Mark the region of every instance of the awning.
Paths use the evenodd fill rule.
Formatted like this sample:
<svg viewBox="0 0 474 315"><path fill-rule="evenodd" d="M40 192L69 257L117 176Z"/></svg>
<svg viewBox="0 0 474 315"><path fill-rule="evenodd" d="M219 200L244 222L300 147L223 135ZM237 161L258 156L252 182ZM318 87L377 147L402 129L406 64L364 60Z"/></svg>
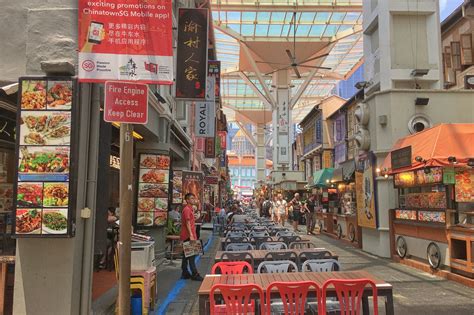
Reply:
<svg viewBox="0 0 474 315"><path fill-rule="evenodd" d="M313 185L319 187L324 187L328 185L328 184L331 180L333 176L334 169L332 168L326 168L315 172L313 176Z"/></svg>
<svg viewBox="0 0 474 315"><path fill-rule="evenodd" d="M387 169L389 173L400 172L404 172L425 167L448 166L454 165L447 159L453 156L456 160L456 166L460 167L467 166L468 160L474 158L474 124L441 124L434 127L398 140L391 150L391 152L398 149L411 146L412 154L412 165L404 168L398 169L392 172L391 165L391 153L387 155L382 166L382 170ZM420 161L416 161L416 157L421 157Z"/></svg>
<svg viewBox="0 0 474 315"><path fill-rule="evenodd" d="M343 163L341 163L342 168L343 172L343 180L345 181L349 181L353 178L355 171L355 167L356 167L354 159Z"/></svg>

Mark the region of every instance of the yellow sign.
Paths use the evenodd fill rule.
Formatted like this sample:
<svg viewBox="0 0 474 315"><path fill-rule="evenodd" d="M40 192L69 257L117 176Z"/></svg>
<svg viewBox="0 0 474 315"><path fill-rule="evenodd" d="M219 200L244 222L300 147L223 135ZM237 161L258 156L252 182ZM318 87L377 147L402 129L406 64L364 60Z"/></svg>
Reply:
<svg viewBox="0 0 474 315"><path fill-rule="evenodd" d="M373 175L372 166L368 160L366 166L363 173L359 172L356 172L355 177L356 193L356 197L358 220L358 225L363 227L376 229L376 222L375 200L374 191L374 179Z"/></svg>

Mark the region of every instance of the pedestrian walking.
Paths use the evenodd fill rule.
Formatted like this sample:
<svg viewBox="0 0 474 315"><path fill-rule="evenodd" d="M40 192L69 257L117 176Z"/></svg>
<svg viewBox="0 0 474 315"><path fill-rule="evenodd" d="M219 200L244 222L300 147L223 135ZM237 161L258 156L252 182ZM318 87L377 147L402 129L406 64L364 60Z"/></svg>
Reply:
<svg viewBox="0 0 474 315"><path fill-rule="evenodd" d="M280 225L284 226L288 212L288 206L287 202L283 198L282 194L280 192L277 196L277 199L275 203L275 213L277 217L277 223L282 224Z"/></svg>
<svg viewBox="0 0 474 315"><path fill-rule="evenodd" d="M309 198L307 202L304 206L304 210L306 215L306 222L307 234L309 235L314 234L314 230L316 222L316 210L315 212L316 204L316 197L313 193Z"/></svg>
<svg viewBox="0 0 474 315"><path fill-rule="evenodd" d="M302 202L301 202L299 193L295 193L293 198L290 202L290 206L292 207L292 212L293 228L295 232L299 232L300 231L298 228L299 223L301 215L302 207Z"/></svg>
<svg viewBox="0 0 474 315"><path fill-rule="evenodd" d="M197 202L195 195L191 193L185 194L186 205L183 210L181 216L181 229L180 240L184 242L191 241L195 241L199 238L197 238L195 223L194 207ZM203 279L199 274L195 263L195 259L196 255L188 257L185 257L183 252L182 268L182 272L181 279L190 279L197 281L202 281ZM191 274L188 269L188 264L191 271Z"/></svg>

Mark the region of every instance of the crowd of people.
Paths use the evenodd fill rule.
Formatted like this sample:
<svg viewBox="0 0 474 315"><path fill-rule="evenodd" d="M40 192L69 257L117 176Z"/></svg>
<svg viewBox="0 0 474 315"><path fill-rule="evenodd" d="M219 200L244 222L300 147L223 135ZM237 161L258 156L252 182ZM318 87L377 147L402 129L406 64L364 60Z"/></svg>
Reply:
<svg viewBox="0 0 474 315"><path fill-rule="evenodd" d="M306 231L308 235L314 234L314 232L317 222L317 218L316 213L322 210L321 200L319 196L314 194L310 195L308 199L303 202L299 193L295 193L292 199L288 201L284 199L282 193L278 193L272 201L268 196L263 200L260 203L259 207L261 216L271 218L276 223L284 226L287 221L291 221L295 232L301 232L298 227L302 216L305 216L306 226L307 230Z"/></svg>

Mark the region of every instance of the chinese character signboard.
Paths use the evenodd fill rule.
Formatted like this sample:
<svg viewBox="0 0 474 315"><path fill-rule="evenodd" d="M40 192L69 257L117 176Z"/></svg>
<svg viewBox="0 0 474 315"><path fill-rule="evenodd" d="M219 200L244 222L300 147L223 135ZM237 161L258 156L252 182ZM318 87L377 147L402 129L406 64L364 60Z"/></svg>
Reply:
<svg viewBox="0 0 474 315"><path fill-rule="evenodd" d="M203 198L203 194L204 178L203 173L199 172L195 172L183 171L182 176L182 181L183 189L182 193L184 198L186 194L190 193L194 194L198 202L197 206L197 210L202 210Z"/></svg>
<svg viewBox="0 0 474 315"><path fill-rule="evenodd" d="M278 147L277 162L284 164L289 164L290 160L290 154L289 131L289 109L288 94L283 90L280 89L276 92L278 93L277 116L278 143Z"/></svg>
<svg viewBox="0 0 474 315"><path fill-rule="evenodd" d="M210 77L214 77L215 79L215 85L214 90L215 88L215 99L217 100L220 96L220 86L221 66L221 61L211 60L209 61L208 62L208 76Z"/></svg>
<svg viewBox="0 0 474 315"><path fill-rule="evenodd" d="M139 174L138 178L137 217L136 221L138 226L162 226L166 225L168 208L169 194L170 157L165 155L151 154L139 154Z"/></svg>
<svg viewBox="0 0 474 315"><path fill-rule="evenodd" d="M107 81L105 85L104 112L104 120L108 122L114 122L138 124L146 124L148 116L148 87L146 84L142 84L116 81L118 82Z"/></svg>
<svg viewBox="0 0 474 315"><path fill-rule="evenodd" d="M17 173L14 191L15 198L14 203L15 233L17 237L66 237L74 235L76 184L77 175L76 168L77 160L76 156L78 115L78 107L75 101L75 81L69 77L37 77L33 78L20 78L19 84L20 104L18 113L17 142Z"/></svg>
<svg viewBox="0 0 474 315"><path fill-rule="evenodd" d="M178 33L177 61L176 88L176 97L180 99L185 99L204 100L206 92L206 83L208 70L207 63L208 39L208 9L179 8Z"/></svg>
<svg viewBox="0 0 474 315"><path fill-rule="evenodd" d="M152 84L173 84L172 13L172 0L157 0L145 2L140 0L119 0L97 1L79 0L79 80L85 82L103 82L107 80L126 80Z"/></svg>
<svg viewBox="0 0 474 315"><path fill-rule="evenodd" d="M215 137L215 103L211 101L212 102L196 102L195 113L195 133L197 137Z"/></svg>
<svg viewBox="0 0 474 315"><path fill-rule="evenodd" d="M226 150L227 146L227 132L225 131L218 131L217 134L219 138L220 136L220 140L221 148L222 150Z"/></svg>
<svg viewBox="0 0 474 315"><path fill-rule="evenodd" d="M205 138L205 158L215 158L215 138L213 137L211 138Z"/></svg>

